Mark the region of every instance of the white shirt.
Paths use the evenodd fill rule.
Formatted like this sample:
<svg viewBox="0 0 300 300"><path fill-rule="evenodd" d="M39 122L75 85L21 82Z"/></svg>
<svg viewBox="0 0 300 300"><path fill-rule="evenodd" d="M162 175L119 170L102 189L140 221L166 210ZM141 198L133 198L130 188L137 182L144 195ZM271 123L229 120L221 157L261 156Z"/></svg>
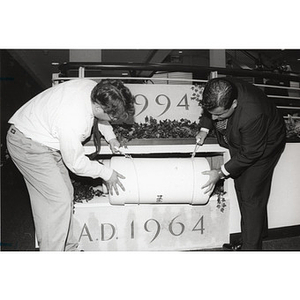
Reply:
<svg viewBox="0 0 300 300"><path fill-rule="evenodd" d="M11 118L8 122L15 125L25 136L33 140L56 150L60 150L64 162L69 169L74 173L81 176L86 176L94 178L100 177L107 181L112 174L113 170L95 161L90 161L88 157L84 155L84 149L82 143L90 136L94 118L91 101L91 91L97 83L94 81L86 79L78 79L65 82L52 87L37 95L20 108ZM107 141L116 137L109 122L103 122L99 125L99 129Z"/></svg>

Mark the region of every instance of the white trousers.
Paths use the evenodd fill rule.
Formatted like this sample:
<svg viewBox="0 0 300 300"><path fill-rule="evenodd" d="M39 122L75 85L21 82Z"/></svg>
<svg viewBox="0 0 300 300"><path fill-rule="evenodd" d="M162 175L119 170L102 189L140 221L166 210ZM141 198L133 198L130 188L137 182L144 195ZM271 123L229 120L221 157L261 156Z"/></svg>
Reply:
<svg viewBox="0 0 300 300"><path fill-rule="evenodd" d="M37 240L41 251L71 251L77 249L78 244L73 235L73 188L68 171L63 162L60 152L49 148L26 137L13 125L9 129L7 136L7 146L10 156L17 167L24 177L30 198Z"/></svg>

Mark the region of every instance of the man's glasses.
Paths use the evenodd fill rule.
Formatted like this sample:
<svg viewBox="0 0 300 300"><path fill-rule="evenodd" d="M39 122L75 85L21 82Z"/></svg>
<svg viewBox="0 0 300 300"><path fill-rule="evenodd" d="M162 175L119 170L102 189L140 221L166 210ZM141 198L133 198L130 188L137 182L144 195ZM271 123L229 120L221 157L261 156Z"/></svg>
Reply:
<svg viewBox="0 0 300 300"><path fill-rule="evenodd" d="M114 115L107 113L107 114L111 121L126 120L128 118L128 114L125 112L119 115Z"/></svg>

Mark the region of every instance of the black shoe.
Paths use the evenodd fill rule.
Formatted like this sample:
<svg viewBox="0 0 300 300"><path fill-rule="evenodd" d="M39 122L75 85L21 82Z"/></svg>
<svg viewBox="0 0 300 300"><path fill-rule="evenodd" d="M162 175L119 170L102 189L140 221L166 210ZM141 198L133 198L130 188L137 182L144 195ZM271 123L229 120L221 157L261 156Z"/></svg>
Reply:
<svg viewBox="0 0 300 300"><path fill-rule="evenodd" d="M242 243L240 242L233 242L231 243L227 243L223 244L222 248L224 249L222 250L233 251L240 251L242 247Z"/></svg>

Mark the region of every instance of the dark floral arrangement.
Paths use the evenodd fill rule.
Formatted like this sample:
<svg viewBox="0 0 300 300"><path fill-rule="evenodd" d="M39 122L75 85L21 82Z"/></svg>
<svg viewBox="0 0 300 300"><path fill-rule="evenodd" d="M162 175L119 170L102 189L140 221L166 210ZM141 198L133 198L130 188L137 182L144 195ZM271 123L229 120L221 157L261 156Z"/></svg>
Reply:
<svg viewBox="0 0 300 300"><path fill-rule="evenodd" d="M128 142L134 139L155 139L160 138L164 139L169 138L195 138L200 128L199 123L190 121L186 119L176 120L170 120L168 119L159 121L150 116L145 118L145 123L138 123L134 122L133 124L119 124L113 125L116 136L122 146L126 146Z"/></svg>
<svg viewBox="0 0 300 300"><path fill-rule="evenodd" d="M94 198L96 196L101 196L103 193L102 188L100 191L99 187L103 185L102 184L103 182L101 178L97 178L95 179L88 177L86 177L78 176L71 172L69 172L70 177L74 190L74 195L73 202L74 204L79 203L83 203L88 202Z"/></svg>
<svg viewBox="0 0 300 300"><path fill-rule="evenodd" d="M104 193L98 189L95 188L91 185L87 183L84 183L79 180L72 180L72 182L74 189L74 197L73 202L76 203L82 203L85 201L87 202L91 200L96 196L100 196Z"/></svg>
<svg viewBox="0 0 300 300"><path fill-rule="evenodd" d="M298 114L293 114L295 115L288 115L288 119L285 121L286 125L286 134L287 140L292 139L300 139L300 119Z"/></svg>

